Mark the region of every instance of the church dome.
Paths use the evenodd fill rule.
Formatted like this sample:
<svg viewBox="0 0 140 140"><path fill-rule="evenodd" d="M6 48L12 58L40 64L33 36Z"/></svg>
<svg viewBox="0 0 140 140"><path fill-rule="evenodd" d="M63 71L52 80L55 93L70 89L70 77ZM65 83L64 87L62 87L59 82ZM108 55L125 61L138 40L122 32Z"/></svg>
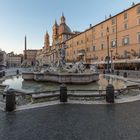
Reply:
<svg viewBox="0 0 140 140"><path fill-rule="evenodd" d="M64 23L61 23L59 27L59 35L65 33L71 33L71 29Z"/></svg>
<svg viewBox="0 0 140 140"><path fill-rule="evenodd" d="M62 13L61 21L58 32L59 34L60 35L64 33L71 33L71 29L69 28L65 22L65 18L63 14Z"/></svg>

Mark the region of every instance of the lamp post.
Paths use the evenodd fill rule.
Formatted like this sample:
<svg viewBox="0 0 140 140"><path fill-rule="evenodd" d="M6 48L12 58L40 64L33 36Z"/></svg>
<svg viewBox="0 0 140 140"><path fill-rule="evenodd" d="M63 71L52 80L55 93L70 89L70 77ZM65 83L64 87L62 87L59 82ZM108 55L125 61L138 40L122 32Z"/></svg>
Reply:
<svg viewBox="0 0 140 140"><path fill-rule="evenodd" d="M113 50L110 50L111 54L111 74L113 72L113 68L112 57Z"/></svg>
<svg viewBox="0 0 140 140"><path fill-rule="evenodd" d="M110 103L114 103L114 87L111 83L110 85L108 80L108 84L106 88L106 102ZM107 73L111 72L109 70L109 59L110 61L109 52L109 29L107 26ZM111 53L111 59L112 57L112 51Z"/></svg>
<svg viewBox="0 0 140 140"><path fill-rule="evenodd" d="M107 73L109 73L109 58L110 60L109 53L109 27L107 27Z"/></svg>

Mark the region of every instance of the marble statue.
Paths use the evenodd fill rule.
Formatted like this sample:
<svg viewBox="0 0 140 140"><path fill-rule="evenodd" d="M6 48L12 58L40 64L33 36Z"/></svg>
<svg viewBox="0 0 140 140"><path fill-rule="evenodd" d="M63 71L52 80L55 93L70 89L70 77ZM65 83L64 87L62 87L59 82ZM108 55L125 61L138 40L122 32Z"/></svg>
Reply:
<svg viewBox="0 0 140 140"><path fill-rule="evenodd" d="M90 71L95 72L97 72L97 67L95 65L91 65L90 67Z"/></svg>
<svg viewBox="0 0 140 140"><path fill-rule="evenodd" d="M65 60L65 50L67 47L64 43L61 48L60 48L57 47L56 51L57 49L57 54L58 58L57 61L57 67L60 67L58 68L63 69L64 68L66 63Z"/></svg>
<svg viewBox="0 0 140 140"><path fill-rule="evenodd" d="M41 67L39 65L39 61L36 60L34 68L34 72L40 72L41 71Z"/></svg>
<svg viewBox="0 0 140 140"><path fill-rule="evenodd" d="M31 62L27 60L24 60L21 65L22 68L26 68L31 67Z"/></svg>

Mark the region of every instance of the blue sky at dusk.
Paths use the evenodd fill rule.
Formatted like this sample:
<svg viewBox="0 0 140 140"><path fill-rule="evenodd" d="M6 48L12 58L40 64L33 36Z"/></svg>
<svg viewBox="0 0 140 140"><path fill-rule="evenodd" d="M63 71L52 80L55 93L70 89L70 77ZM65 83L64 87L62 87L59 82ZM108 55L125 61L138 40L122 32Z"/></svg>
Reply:
<svg viewBox="0 0 140 140"><path fill-rule="evenodd" d="M60 18L63 12L66 18L66 24L70 27L72 31L82 31L89 27L89 24L95 25L105 19L105 14L108 18L109 14L114 15L130 7L133 1L138 4L139 0L0 0L0 19L1 17L0 24L0 48L4 51L9 52L13 51L17 53L22 53L24 48L24 39L25 33L27 36L27 49L41 49L43 45L44 41L44 35L47 29L50 35L50 39L52 36L52 25L54 24L55 18L59 24L60 22Z"/></svg>

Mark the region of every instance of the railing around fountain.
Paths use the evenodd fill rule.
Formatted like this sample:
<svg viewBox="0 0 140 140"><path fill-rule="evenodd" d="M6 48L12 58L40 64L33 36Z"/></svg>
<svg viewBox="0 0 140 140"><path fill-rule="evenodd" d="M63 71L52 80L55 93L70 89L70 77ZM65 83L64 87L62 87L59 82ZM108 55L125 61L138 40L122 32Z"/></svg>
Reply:
<svg viewBox="0 0 140 140"><path fill-rule="evenodd" d="M66 89L68 88L64 85L60 85L60 90L51 90L36 92L25 92L20 90L10 89L9 90L9 86L6 86L3 95L3 103L5 103L5 110L7 111L11 111L15 110L16 106L21 106L29 104L33 104L37 103L53 101L58 100L60 100L60 102L67 102L67 98L69 102L69 100L91 100L106 99L107 97L108 92L106 88L106 90L79 90L81 89L77 90ZM124 92L129 90L132 89L140 89L140 88L138 85L128 86L124 88L120 89L110 89L108 90L113 90L113 96L110 98L114 98L113 101L118 96L123 94ZM9 108L11 109L8 109Z"/></svg>

